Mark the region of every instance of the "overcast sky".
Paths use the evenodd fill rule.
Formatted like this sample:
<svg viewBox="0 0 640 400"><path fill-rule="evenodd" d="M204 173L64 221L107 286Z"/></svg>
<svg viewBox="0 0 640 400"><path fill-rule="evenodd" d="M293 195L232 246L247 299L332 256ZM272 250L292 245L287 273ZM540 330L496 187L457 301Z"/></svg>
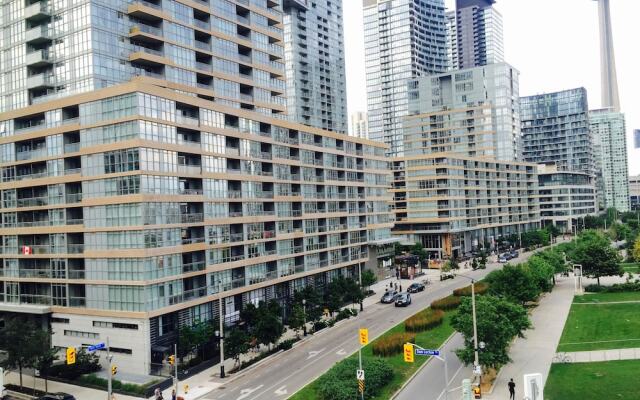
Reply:
<svg viewBox="0 0 640 400"><path fill-rule="evenodd" d="M599 39L597 13L597 3L589 0L497 0L496 7L504 17L505 60L520 71L520 94L524 96L584 86L588 92L590 109L600 108ZM640 174L640 150L633 149L633 128L640 128L640 62L638 18L640 14L640 0L612 0L611 9L615 52L622 111L626 114L629 167L631 175ZM366 83L365 78L362 9L362 0L343 0L346 55L348 103L348 112L366 111ZM454 9L455 0L445 0L447 8Z"/></svg>

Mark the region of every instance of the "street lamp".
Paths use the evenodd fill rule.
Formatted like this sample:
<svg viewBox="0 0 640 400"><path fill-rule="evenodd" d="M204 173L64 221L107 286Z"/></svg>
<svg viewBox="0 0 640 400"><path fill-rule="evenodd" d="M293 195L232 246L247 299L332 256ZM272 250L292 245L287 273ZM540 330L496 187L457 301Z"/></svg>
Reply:
<svg viewBox="0 0 640 400"><path fill-rule="evenodd" d="M306 299L304 299L302 300L303 310L303 334L306 338L307 334L306 317Z"/></svg>
<svg viewBox="0 0 640 400"><path fill-rule="evenodd" d="M471 280L472 304L473 335L474 345L474 374L479 375L479 381L481 384L481 367L479 361L479 350L484 349L485 345L484 342L480 342L481 347L479 348L478 340L477 327L476 307L475 296L475 279L464 275L457 275L467 279Z"/></svg>
<svg viewBox="0 0 640 400"><path fill-rule="evenodd" d="M359 263L358 266L358 280L360 288L360 290L362 290L362 286L361 271L361 263ZM361 298L360 303L360 312L364 311L363 310L363 301Z"/></svg>
<svg viewBox="0 0 640 400"><path fill-rule="evenodd" d="M219 330L217 334L219 338L220 358L220 378L225 378L224 361L224 326L223 319L224 321L223 309L223 305L224 299L220 297L219 302Z"/></svg>

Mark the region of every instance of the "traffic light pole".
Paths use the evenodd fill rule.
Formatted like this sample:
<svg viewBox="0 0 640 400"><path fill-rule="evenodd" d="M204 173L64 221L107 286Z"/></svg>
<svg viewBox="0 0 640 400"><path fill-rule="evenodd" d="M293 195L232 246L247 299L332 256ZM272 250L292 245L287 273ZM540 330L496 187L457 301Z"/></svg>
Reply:
<svg viewBox="0 0 640 400"><path fill-rule="evenodd" d="M359 357L359 369L362 370L362 360L361 351L363 346L364 345L360 344L358 353ZM361 396L361 400L364 400L364 395L363 391L360 392Z"/></svg>
<svg viewBox="0 0 640 400"><path fill-rule="evenodd" d="M174 354L175 356L174 363L175 387L176 397L178 393L178 388L179 384L178 379L178 371L177 352L177 344L174 344Z"/></svg>
<svg viewBox="0 0 640 400"><path fill-rule="evenodd" d="M109 337L106 338L107 349L108 371L108 395L107 400L112 400L112 379L113 375L112 368L112 357L110 354Z"/></svg>

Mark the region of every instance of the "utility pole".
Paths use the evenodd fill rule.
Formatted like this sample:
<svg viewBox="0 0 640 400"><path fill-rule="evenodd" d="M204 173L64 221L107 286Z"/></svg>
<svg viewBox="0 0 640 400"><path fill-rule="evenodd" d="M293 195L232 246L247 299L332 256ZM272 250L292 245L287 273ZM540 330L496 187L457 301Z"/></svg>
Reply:
<svg viewBox="0 0 640 400"><path fill-rule="evenodd" d="M361 292L362 290L362 284L361 273L361 269L362 263L358 263L358 280L360 288ZM363 301L361 298L360 303L360 312L364 311L363 310Z"/></svg>
<svg viewBox="0 0 640 400"><path fill-rule="evenodd" d="M222 296L219 301L219 328L220 336L219 334L220 360L220 378L225 378L224 361L224 329L224 312L223 305L224 299Z"/></svg>
<svg viewBox="0 0 640 400"><path fill-rule="evenodd" d="M112 356L110 353L109 337L106 338L107 349L108 371L107 370L108 376L108 395L107 400L112 400L112 379L113 375L112 368Z"/></svg>
<svg viewBox="0 0 640 400"><path fill-rule="evenodd" d="M306 299L304 299L302 300L303 310L303 333L306 338L307 335L306 316Z"/></svg>
<svg viewBox="0 0 640 400"><path fill-rule="evenodd" d="M176 395L177 397L179 384L178 381L178 368L177 349L177 343L175 343L174 346L174 357L175 355L174 362L174 373L175 389Z"/></svg>
<svg viewBox="0 0 640 400"><path fill-rule="evenodd" d="M474 345L474 367L477 368L479 367L478 340L477 327L476 313L475 294L475 280L472 279L471 283L472 299L472 315L473 323Z"/></svg>

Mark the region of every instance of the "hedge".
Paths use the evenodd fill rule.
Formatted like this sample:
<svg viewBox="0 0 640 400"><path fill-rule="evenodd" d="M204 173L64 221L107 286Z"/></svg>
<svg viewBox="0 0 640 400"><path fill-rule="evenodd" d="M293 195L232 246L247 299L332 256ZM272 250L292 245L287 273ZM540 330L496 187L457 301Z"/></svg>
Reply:
<svg viewBox="0 0 640 400"><path fill-rule="evenodd" d="M640 282L628 282L626 283L618 284L614 284L611 286L601 286L594 284L589 285L585 287L585 291L590 292L618 293L621 292L633 292L640 291Z"/></svg>
<svg viewBox="0 0 640 400"><path fill-rule="evenodd" d="M484 294L488 291L489 285L487 282L479 282L475 283L475 294L480 295ZM456 288L453 292L454 296L471 296L471 285L465 287L457 289Z"/></svg>
<svg viewBox="0 0 640 400"><path fill-rule="evenodd" d="M358 382L355 378L355 370L358 369L358 360L354 358L349 358L337 364L326 373L319 378L317 382L317 391L320 400L352 400L359 397L358 388ZM363 361L363 367L366 371L366 381L364 395L364 399L370 399L376 397L380 392L383 387L393 380L394 376L394 370L385 360L364 358Z"/></svg>
<svg viewBox="0 0 640 400"><path fill-rule="evenodd" d="M413 343L415 340L415 335L410 333L394 333L387 336L382 337L373 342L372 347L373 354L378 356L387 357L395 355L403 352L403 347L405 343Z"/></svg>
<svg viewBox="0 0 640 400"><path fill-rule="evenodd" d="M433 301L430 306L432 310L442 310L444 311L456 309L461 303L461 298L457 296L451 295L450 296Z"/></svg>
<svg viewBox="0 0 640 400"><path fill-rule="evenodd" d="M410 332L420 332L428 330L433 328L441 324L443 320L445 312L441 310L434 310L428 309L412 316L405 321L405 331Z"/></svg>

